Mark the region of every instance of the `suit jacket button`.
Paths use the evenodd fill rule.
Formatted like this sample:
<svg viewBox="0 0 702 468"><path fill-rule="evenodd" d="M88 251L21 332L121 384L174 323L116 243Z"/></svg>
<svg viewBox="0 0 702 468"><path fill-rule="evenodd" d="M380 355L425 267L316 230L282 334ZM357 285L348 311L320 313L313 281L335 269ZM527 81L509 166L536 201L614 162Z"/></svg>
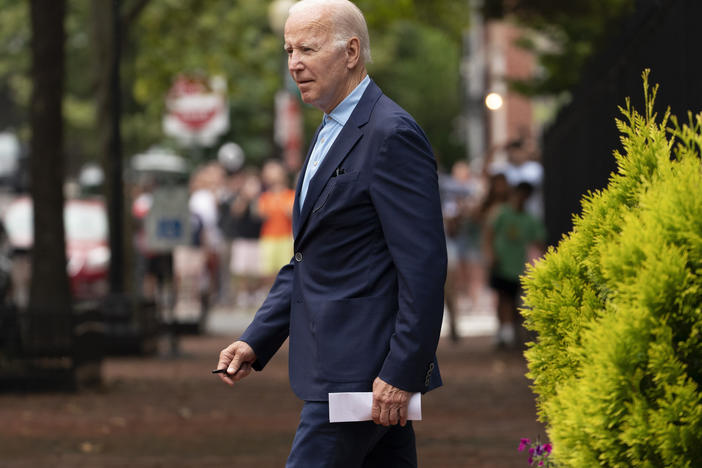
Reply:
<svg viewBox="0 0 702 468"><path fill-rule="evenodd" d="M295 252L295 259L297 262L301 262L303 258L303 257L301 252L297 252L296 254Z"/></svg>

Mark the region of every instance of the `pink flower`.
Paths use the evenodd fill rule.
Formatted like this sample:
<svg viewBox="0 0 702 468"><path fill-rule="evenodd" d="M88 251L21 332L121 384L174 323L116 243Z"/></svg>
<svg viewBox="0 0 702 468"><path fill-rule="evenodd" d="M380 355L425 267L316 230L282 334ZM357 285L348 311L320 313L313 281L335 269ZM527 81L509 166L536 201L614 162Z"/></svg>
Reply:
<svg viewBox="0 0 702 468"><path fill-rule="evenodd" d="M528 460L529 466L537 466L542 468L554 466L548 458L552 451L552 444L550 443L540 444L540 438L538 438L533 442L528 438L520 438L519 451L523 451L527 450L529 455Z"/></svg>
<svg viewBox="0 0 702 468"><path fill-rule="evenodd" d="M526 438L522 438L521 440L520 438L520 442L518 450L521 451L523 451L530 443L530 439Z"/></svg>

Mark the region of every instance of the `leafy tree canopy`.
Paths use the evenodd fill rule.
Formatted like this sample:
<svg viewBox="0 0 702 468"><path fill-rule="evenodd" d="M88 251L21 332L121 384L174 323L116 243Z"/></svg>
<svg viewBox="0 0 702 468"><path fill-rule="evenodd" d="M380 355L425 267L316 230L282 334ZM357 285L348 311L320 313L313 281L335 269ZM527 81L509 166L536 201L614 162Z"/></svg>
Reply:
<svg viewBox="0 0 702 468"><path fill-rule="evenodd" d="M274 94L282 85L286 68L281 39L269 28L268 2L257 0L122 0L123 12L138 11L126 30L122 60L123 108L122 125L125 157L140 152L154 144L169 144L187 154L189 150L168 142L161 130L165 94L178 73L220 74L227 78L230 102L231 130L220 141L235 141L242 146L250 162L258 162L277 153L273 142ZM390 0L381 2L358 0L357 4L365 12L371 32L374 60L370 68L372 75L389 95L409 110L425 128L438 154L453 158L460 154L458 141L453 131L460 109L461 95L458 70L461 34L468 21L467 3L448 0ZM86 160L100 160L99 143L94 131L96 106L93 44L91 40L92 3L87 0L70 1L66 22L66 90L64 110L69 171L74 171ZM21 128L31 89L28 76L30 35L26 2L0 0L0 103L5 96L16 108L13 112L14 126ZM308 137L319 122L319 112L305 107L306 133ZM200 158L213 157L218 144L196 156ZM4 128L11 118L5 116L0 125Z"/></svg>
<svg viewBox="0 0 702 468"><path fill-rule="evenodd" d="M529 95L555 95L572 89L578 82L587 59L597 50L604 46L618 20L624 15L633 11L635 0L487 0L485 6L488 16L513 18L533 32L524 36L520 42L522 46L536 53L543 71L537 78L513 83L517 90Z"/></svg>
<svg viewBox="0 0 702 468"><path fill-rule="evenodd" d="M455 133L456 125L455 118L461 111L459 68L460 51L456 43L447 35L433 27L406 20L393 22L389 27L386 35L380 37L376 44L376 52L373 63L370 67L370 73L386 93L411 113L429 136L439 162L445 167L449 167L464 154Z"/></svg>

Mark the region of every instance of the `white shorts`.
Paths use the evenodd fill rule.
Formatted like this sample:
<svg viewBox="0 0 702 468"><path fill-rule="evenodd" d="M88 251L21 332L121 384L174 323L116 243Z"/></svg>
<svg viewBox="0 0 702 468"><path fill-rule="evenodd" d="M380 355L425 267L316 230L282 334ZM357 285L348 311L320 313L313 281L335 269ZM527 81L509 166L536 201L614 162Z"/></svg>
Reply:
<svg viewBox="0 0 702 468"><path fill-rule="evenodd" d="M261 259L258 239L237 239L232 242L232 252L230 264L230 270L235 275L259 276L261 273Z"/></svg>

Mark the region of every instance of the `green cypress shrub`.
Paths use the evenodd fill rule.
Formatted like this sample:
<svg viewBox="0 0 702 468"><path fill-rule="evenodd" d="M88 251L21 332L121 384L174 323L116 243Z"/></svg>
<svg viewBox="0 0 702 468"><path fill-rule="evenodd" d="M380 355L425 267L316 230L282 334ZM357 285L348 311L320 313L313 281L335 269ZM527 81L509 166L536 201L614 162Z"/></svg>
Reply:
<svg viewBox="0 0 702 468"><path fill-rule="evenodd" d="M563 467L702 467L702 167L699 160L702 147L702 114L689 118L689 123L681 126L667 113L660 119L652 112L657 87L648 88L648 71L643 72L645 107L644 115L632 109L628 100L621 111L625 119L617 121L624 152L614 152L618 168L605 189L584 196L582 214L574 219L574 229L526 273L522 280L525 287L525 326L537 333L526 354L541 421L545 422L553 447L553 457Z"/></svg>

